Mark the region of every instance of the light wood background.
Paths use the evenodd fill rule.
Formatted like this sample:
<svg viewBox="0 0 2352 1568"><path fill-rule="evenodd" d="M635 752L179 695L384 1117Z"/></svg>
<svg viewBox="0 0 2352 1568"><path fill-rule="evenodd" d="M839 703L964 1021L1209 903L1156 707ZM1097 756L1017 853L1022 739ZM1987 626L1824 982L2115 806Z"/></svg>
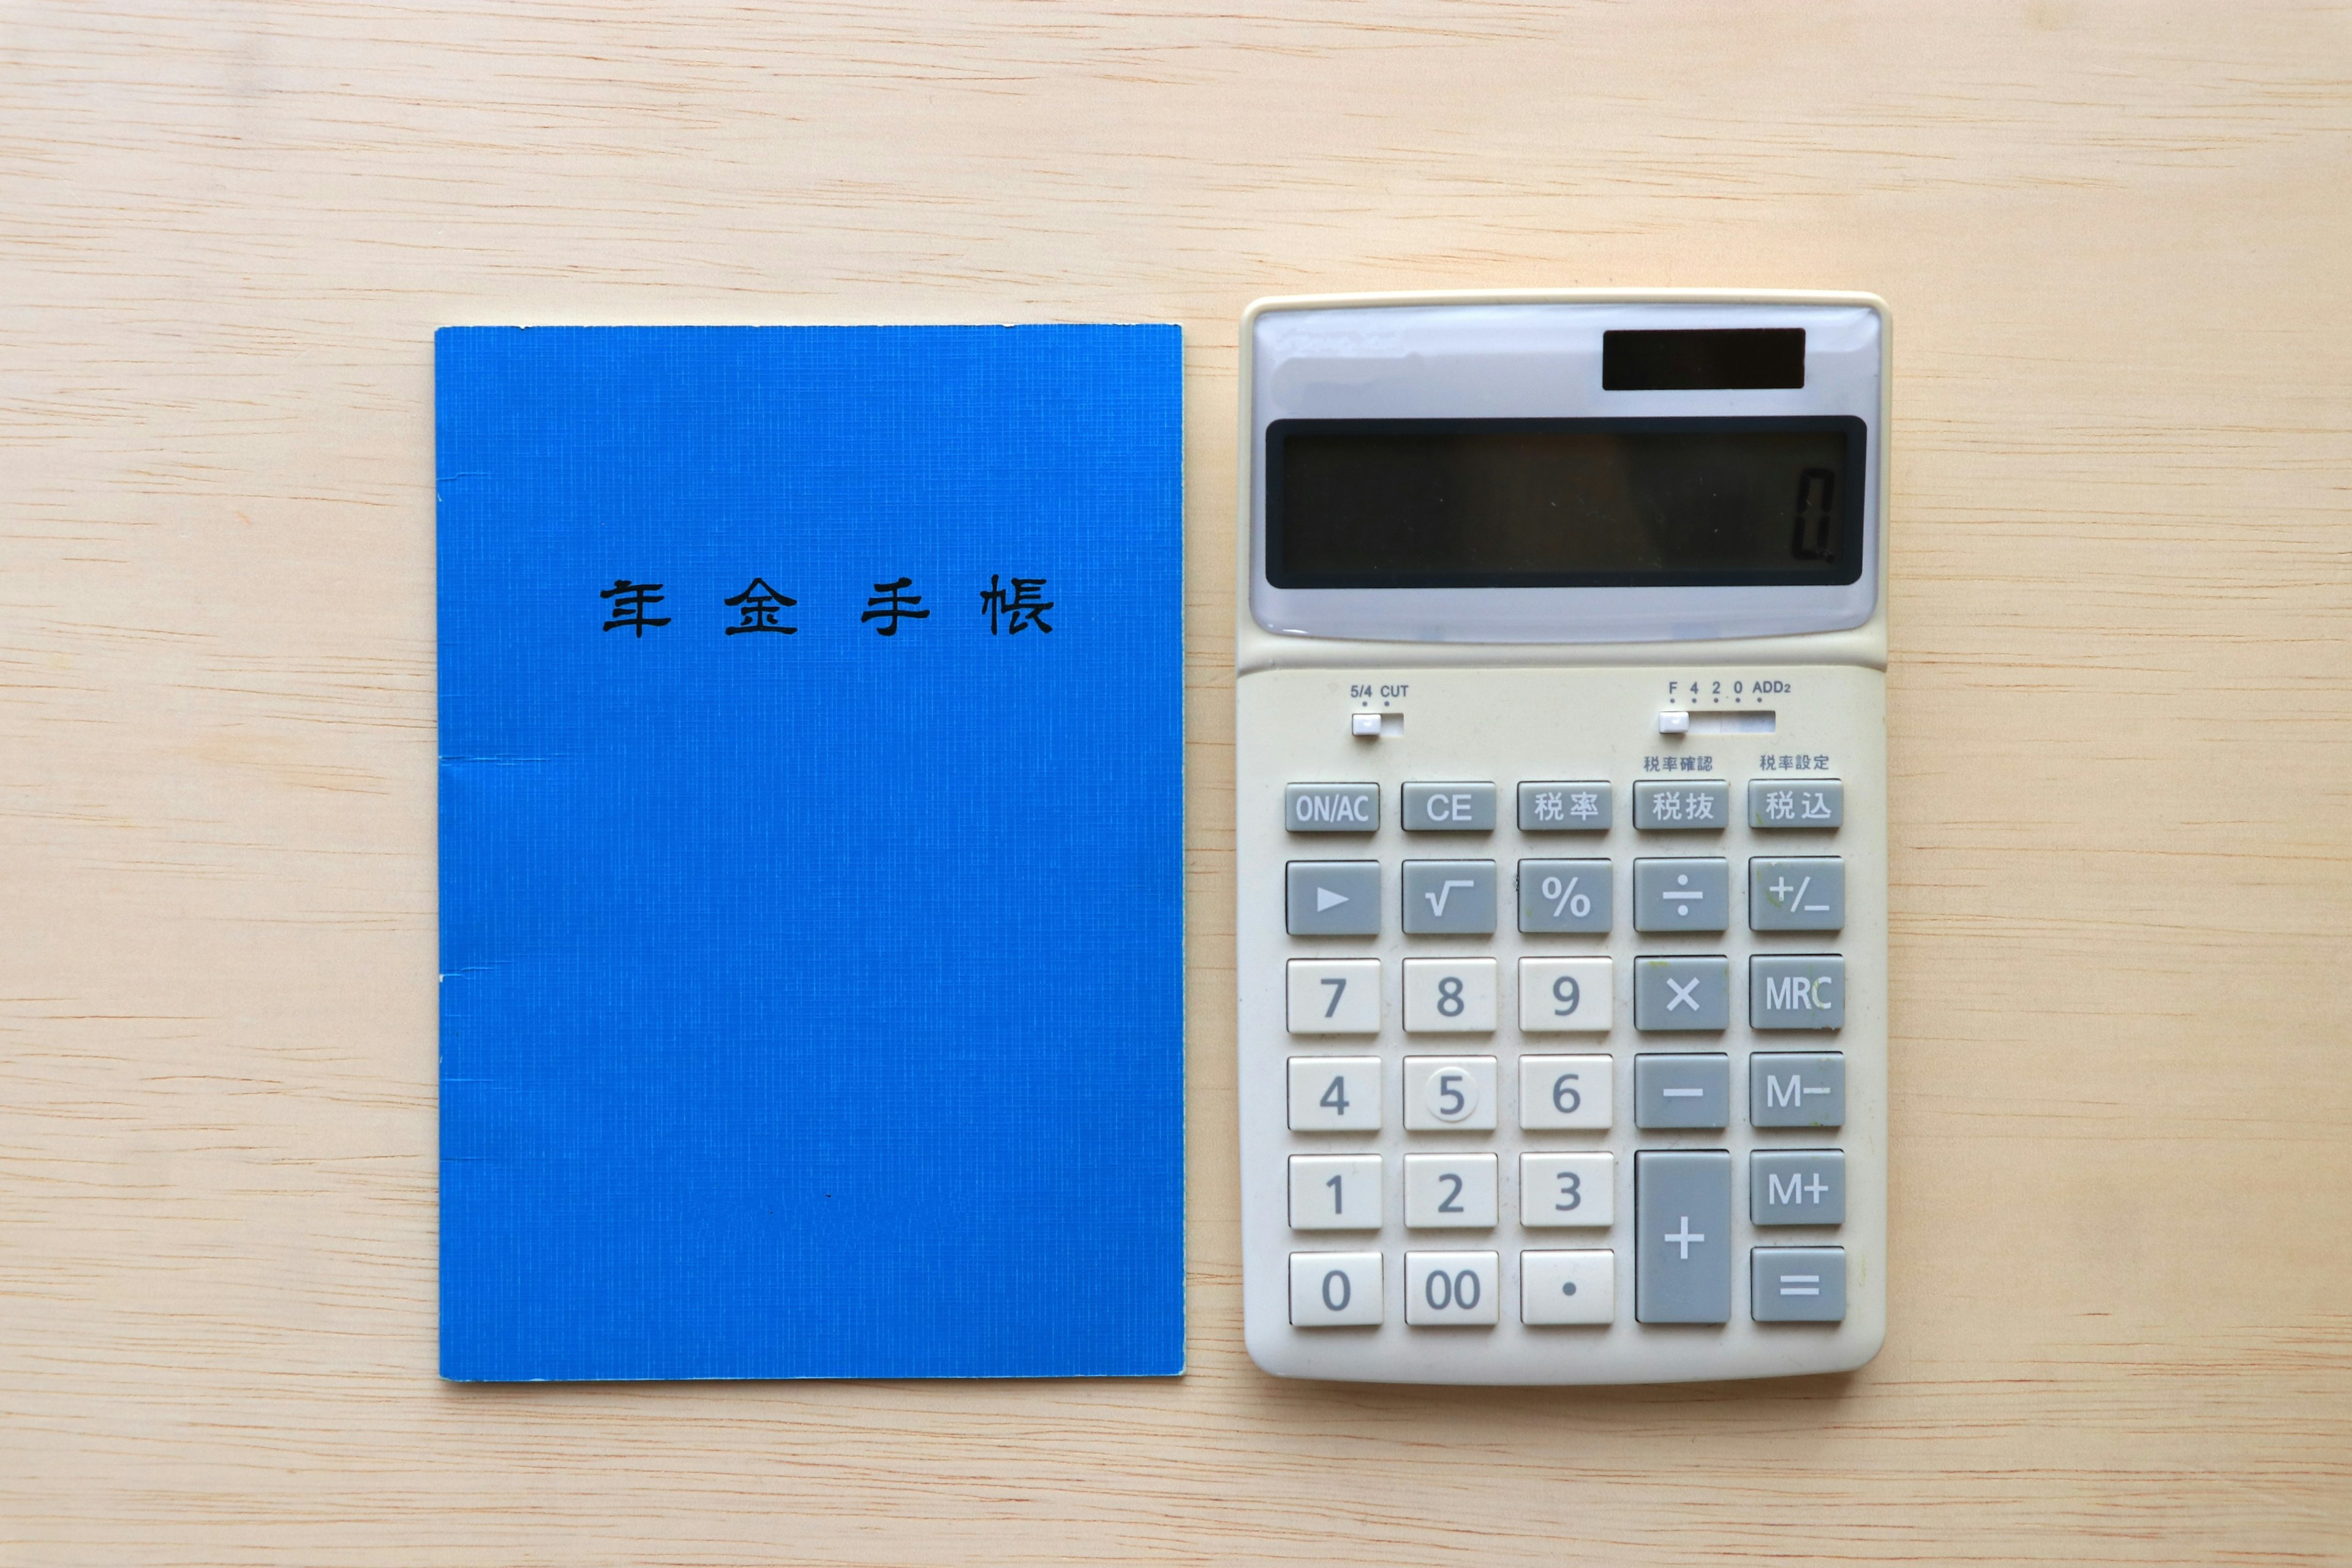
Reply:
<svg viewBox="0 0 2352 1568"><path fill-rule="evenodd" d="M1349 3L1234 11L1184 4L446 5L7 4L0 11L0 869L8 927L0 947L0 1563L13 1564L1258 1562L1622 1563L1708 1561L2318 1563L2352 1558L2352 17L2341 5ZM1188 331L1192 655L1191 1375L1104 1384L464 1388L436 1381L434 684L429 330L447 322L1180 320ZM1259 293L1414 287L1608 284L1869 288L1895 307L1893 1281L1887 1350L1852 1378L1633 1391L1417 1391L1276 1383L1239 1346L1230 983L1230 623L1234 319Z"/></svg>

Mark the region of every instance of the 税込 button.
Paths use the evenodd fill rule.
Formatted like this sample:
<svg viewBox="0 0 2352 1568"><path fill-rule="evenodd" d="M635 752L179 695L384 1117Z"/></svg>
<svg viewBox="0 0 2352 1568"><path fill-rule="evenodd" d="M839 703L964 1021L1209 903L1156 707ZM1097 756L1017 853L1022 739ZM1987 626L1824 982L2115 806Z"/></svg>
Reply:
<svg viewBox="0 0 2352 1568"><path fill-rule="evenodd" d="M1841 780L1757 780L1748 783L1749 826L1768 830L1834 830L1843 825L1843 787Z"/></svg>

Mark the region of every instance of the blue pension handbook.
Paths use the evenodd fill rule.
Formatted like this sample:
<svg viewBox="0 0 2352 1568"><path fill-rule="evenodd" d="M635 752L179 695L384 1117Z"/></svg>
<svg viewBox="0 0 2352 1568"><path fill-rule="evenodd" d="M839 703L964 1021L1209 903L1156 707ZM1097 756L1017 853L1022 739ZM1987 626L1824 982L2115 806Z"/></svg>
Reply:
<svg viewBox="0 0 2352 1568"><path fill-rule="evenodd" d="M1173 325L915 328L447 329L436 334L441 986L441 1370L455 1380L1161 1376L1183 1370L1181 336Z"/></svg>

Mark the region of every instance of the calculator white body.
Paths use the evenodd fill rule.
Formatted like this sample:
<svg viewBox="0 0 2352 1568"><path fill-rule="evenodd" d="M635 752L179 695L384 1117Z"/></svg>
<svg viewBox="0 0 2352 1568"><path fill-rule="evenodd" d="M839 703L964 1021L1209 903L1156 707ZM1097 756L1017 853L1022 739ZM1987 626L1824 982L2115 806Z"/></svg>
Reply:
<svg viewBox="0 0 2352 1568"><path fill-rule="evenodd" d="M1238 1083L1247 1348L1267 1373L1325 1379L1461 1384L1622 1384L1815 1373L1859 1367L1884 1339L1886 1256L1885 500L1888 317L1869 296L1575 292L1270 300L1243 321L1242 512L1236 711ZM1757 465L1759 493L1842 429L1846 556L1759 570L1852 580L1720 584L1561 581L1390 585L1349 563L1350 505L1380 514L1407 556L1427 542L1384 468L1426 430L1468 436L1437 462L1479 463L1488 430L1580 441L1609 420L1671 443L1685 418L1736 426L1725 462ZM1803 329L1802 386L1604 390L1601 334L1737 331ZM1328 544L1324 579L1268 567L1268 430L1281 421L1291 497L1327 480L1338 522L1286 500L1286 563ZM1830 482L1800 467L1794 549ZM1458 472L1431 504L1457 506Z"/></svg>

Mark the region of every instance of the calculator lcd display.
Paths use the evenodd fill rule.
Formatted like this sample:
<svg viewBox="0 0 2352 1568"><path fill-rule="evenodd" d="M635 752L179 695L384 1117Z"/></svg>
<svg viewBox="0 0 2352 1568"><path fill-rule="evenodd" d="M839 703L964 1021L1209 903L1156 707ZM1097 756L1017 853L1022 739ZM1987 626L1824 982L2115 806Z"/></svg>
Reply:
<svg viewBox="0 0 2352 1568"><path fill-rule="evenodd" d="M1851 584L1862 574L1866 428L1862 418L1843 416L1622 419L1280 419L1266 426L1266 574L1277 589Z"/></svg>

